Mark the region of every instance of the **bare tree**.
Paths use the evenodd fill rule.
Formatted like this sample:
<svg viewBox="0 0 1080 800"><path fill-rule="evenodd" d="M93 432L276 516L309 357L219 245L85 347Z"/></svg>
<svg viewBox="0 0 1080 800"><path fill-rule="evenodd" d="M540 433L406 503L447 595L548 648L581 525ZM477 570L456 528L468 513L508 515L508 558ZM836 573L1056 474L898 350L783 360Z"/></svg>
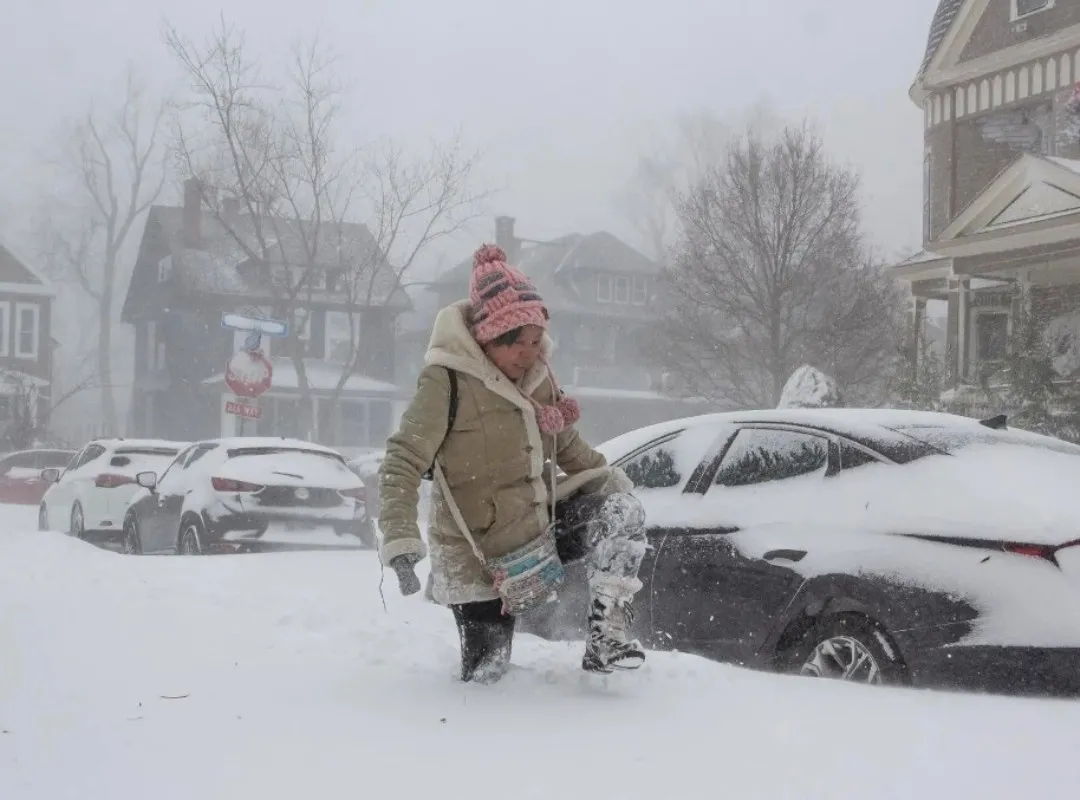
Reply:
<svg viewBox="0 0 1080 800"><path fill-rule="evenodd" d="M614 200L615 209L634 228L647 254L660 263L665 263L678 234L680 197L690 190L699 177L725 162L727 147L737 126L706 109L678 115L671 124L652 132L649 143L638 158L630 178ZM765 103L759 103L748 110L743 116L745 126L760 133L777 126L777 120Z"/></svg>
<svg viewBox="0 0 1080 800"><path fill-rule="evenodd" d="M124 98L115 107L101 112L92 108L68 130L60 166L74 191L56 196L43 224L45 259L54 275L77 285L82 295L91 302L95 313L95 339L96 386L101 394L103 431L108 436L119 432L113 385L113 337L122 262L133 228L162 193L166 177L164 151L160 139L165 104L150 102L131 65L126 74Z"/></svg>
<svg viewBox="0 0 1080 800"><path fill-rule="evenodd" d="M723 162L706 170L678 203L680 234L665 279L668 311L650 354L676 376L684 391L711 398L730 407L775 407L792 370L807 363L834 376L846 396L859 403L872 400L885 367L895 356L902 316L899 294L870 255L861 232L857 174L828 162L820 138L805 125L768 136L752 131L728 144Z"/></svg>
<svg viewBox="0 0 1080 800"><path fill-rule="evenodd" d="M365 310L401 300L404 276L430 244L455 232L478 214L482 195L471 191L471 178L480 155L466 151L459 139L436 145L422 158L410 158L396 142L376 142L360 148L343 148L343 89L335 74L334 59L318 39L293 47L288 75L280 82L268 79L247 50L242 32L222 19L220 27L203 43L195 43L170 26L164 39L192 86L191 98L177 110L175 151L181 170L198 180L203 199L232 249L237 267L246 265L266 303L291 324L287 349L298 376L302 429L313 438L314 398L302 334L315 304L334 309L347 320L348 344L336 357L338 372L327 397L333 411L350 379L371 360L371 346L360 341L360 319Z"/></svg>

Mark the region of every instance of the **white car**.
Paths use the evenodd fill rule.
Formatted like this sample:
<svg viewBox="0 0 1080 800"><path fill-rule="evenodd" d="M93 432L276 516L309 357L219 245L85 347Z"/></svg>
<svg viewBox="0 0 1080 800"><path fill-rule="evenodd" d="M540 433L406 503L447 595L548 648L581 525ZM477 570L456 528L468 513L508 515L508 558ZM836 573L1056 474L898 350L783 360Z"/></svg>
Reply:
<svg viewBox="0 0 1080 800"><path fill-rule="evenodd" d="M363 503L364 483L348 468L342 455L334 449L296 439L261 437L240 437L195 442L164 468L141 471L136 478L142 487L125 514L123 551L134 554L174 552L184 554L250 552L290 549L359 549L365 546L356 529L356 506Z"/></svg>
<svg viewBox="0 0 1080 800"><path fill-rule="evenodd" d="M64 530L80 539L98 542L122 540L122 521L132 497L139 489L135 476L140 472L163 470L188 443L151 439L115 439L93 439L78 453L64 469L53 468L42 470L42 478L50 484L42 499L39 509L39 530Z"/></svg>

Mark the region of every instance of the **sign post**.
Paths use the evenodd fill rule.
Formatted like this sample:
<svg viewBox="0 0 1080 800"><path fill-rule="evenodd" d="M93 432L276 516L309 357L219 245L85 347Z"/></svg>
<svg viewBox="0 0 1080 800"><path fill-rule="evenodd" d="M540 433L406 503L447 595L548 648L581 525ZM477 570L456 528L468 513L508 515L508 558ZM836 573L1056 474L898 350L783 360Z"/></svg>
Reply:
<svg viewBox="0 0 1080 800"><path fill-rule="evenodd" d="M261 418L262 410L256 400L272 387L273 366L261 349L261 337L265 335L276 337L288 336L288 323L281 321L250 317L238 314L227 313L222 315L222 328L248 332L241 350L234 353L227 362L224 379L226 384L236 397L225 402L225 412L240 418L240 435L248 435L248 420L255 421Z"/></svg>

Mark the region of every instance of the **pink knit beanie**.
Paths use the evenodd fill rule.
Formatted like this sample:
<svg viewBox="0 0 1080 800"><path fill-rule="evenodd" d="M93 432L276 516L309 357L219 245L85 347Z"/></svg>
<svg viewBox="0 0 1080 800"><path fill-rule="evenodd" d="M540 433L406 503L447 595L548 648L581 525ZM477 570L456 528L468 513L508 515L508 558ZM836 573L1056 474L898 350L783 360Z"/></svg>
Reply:
<svg viewBox="0 0 1080 800"><path fill-rule="evenodd" d="M548 313L534 285L523 273L508 264L505 252L496 245L483 245L474 255L470 287L472 307L472 333L477 342L483 345L512 330L528 325L535 325L545 330L548 326ZM543 359L553 386L556 403L545 407L529 397L536 410L538 426L543 433L555 434L578 422L580 415L580 407L576 400L564 395L547 360Z"/></svg>
<svg viewBox="0 0 1080 800"><path fill-rule="evenodd" d="M481 344L485 344L512 330L528 325L535 325L546 330L548 325L548 315L542 300L535 287L523 273L507 264L504 250L494 245L484 245L474 253L473 268L470 283L470 292L473 315L472 335Z"/></svg>

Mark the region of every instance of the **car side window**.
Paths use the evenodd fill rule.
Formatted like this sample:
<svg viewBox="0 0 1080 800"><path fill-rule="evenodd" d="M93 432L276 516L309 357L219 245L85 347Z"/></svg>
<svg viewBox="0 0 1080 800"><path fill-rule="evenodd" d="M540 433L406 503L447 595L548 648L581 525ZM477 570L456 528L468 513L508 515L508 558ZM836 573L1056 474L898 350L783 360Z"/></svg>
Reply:
<svg viewBox="0 0 1080 800"><path fill-rule="evenodd" d="M744 486L817 474L823 478L828 468L829 460L829 443L826 438L807 433L773 429L748 428L739 431L724 457L715 479L716 484L731 487Z"/></svg>
<svg viewBox="0 0 1080 800"><path fill-rule="evenodd" d="M103 445L92 444L87 446L73 464L68 467L68 471L78 469L90 463L105 453L106 449Z"/></svg>
<svg viewBox="0 0 1080 800"><path fill-rule="evenodd" d="M615 465L621 467L637 489L671 490L684 487L703 467L703 461L716 446L716 442L731 436L732 426L726 423L721 425L700 425L668 434L616 461Z"/></svg>
<svg viewBox="0 0 1080 800"><path fill-rule="evenodd" d="M184 463L194 449L194 445L182 450L158 477L157 483L159 487L165 482L166 478L174 477L183 469Z"/></svg>
<svg viewBox="0 0 1080 800"><path fill-rule="evenodd" d="M207 454L218 447L217 443L209 445L204 445L197 448L184 465L184 469L187 469L197 462Z"/></svg>
<svg viewBox="0 0 1080 800"><path fill-rule="evenodd" d="M846 471L869 464L882 463L879 459L867 452L846 442L841 441L839 449L840 455L840 467L841 471Z"/></svg>

